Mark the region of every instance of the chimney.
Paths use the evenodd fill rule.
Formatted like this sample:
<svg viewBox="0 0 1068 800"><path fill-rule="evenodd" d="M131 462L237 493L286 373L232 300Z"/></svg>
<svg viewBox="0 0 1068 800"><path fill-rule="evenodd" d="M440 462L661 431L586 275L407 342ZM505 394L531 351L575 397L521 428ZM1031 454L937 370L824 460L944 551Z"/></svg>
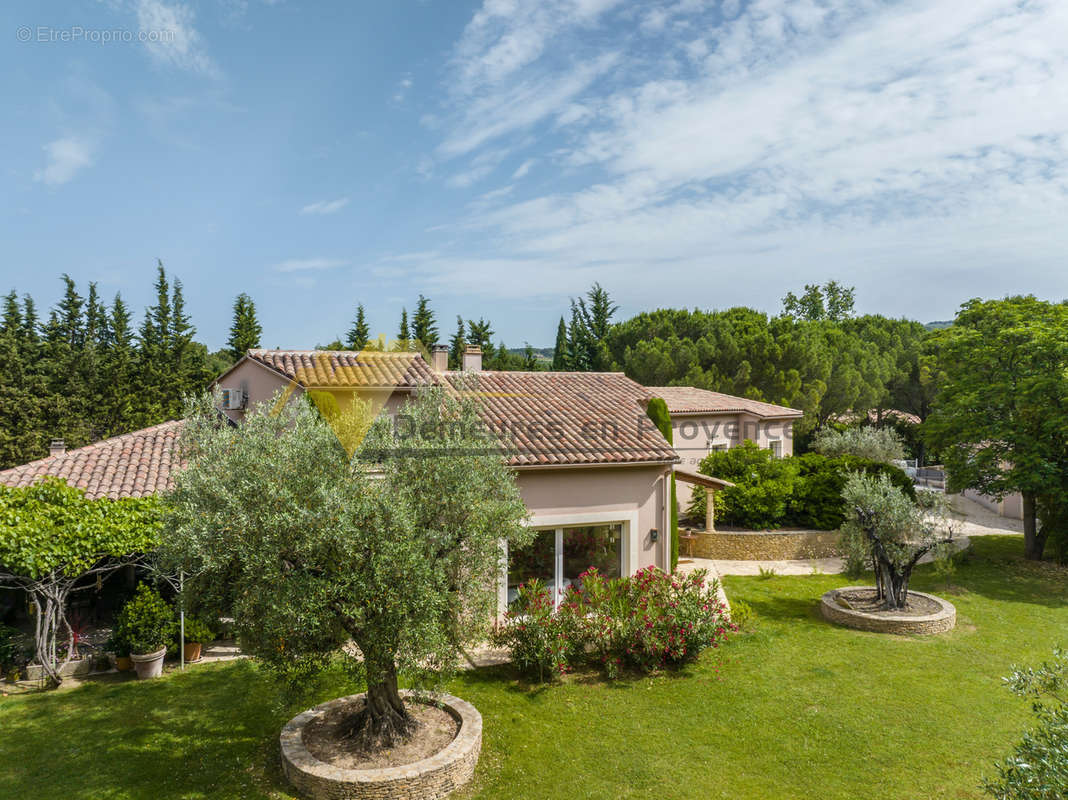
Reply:
<svg viewBox="0 0 1068 800"><path fill-rule="evenodd" d="M462 357L462 368L464 372L478 372L482 370L482 352L480 346L476 345L468 345L465 350Z"/></svg>
<svg viewBox="0 0 1068 800"><path fill-rule="evenodd" d="M448 357L449 349L447 345L439 344L434 344L431 349L431 363L430 365L434 372L442 373L448 370Z"/></svg>
<svg viewBox="0 0 1068 800"><path fill-rule="evenodd" d="M53 439L50 444L50 456L56 456L66 454L66 447L64 439L60 438L61 439Z"/></svg>

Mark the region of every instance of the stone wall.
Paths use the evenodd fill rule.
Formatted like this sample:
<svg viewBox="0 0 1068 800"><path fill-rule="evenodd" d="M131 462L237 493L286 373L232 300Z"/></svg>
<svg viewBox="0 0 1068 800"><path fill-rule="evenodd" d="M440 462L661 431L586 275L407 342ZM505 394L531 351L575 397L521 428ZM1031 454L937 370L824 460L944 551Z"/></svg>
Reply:
<svg viewBox="0 0 1068 800"><path fill-rule="evenodd" d="M839 532L810 530L762 532L740 531L726 532L683 529L683 533L695 534L696 539L689 542L684 538L680 543L680 555L690 554L689 544L692 544L692 556L700 558L723 560L788 560L832 557L838 555Z"/></svg>
<svg viewBox="0 0 1068 800"><path fill-rule="evenodd" d="M482 730L481 714L470 704L450 695L437 695L436 701L461 724L456 738L436 755L408 765L379 769L357 770L339 768L318 760L303 745L303 729L307 724L332 708L363 696L354 695L325 703L295 717L283 729L280 740L283 771L290 782L301 794L314 800L435 800L445 797L471 779L480 754ZM410 699L413 693L406 691L401 694Z"/></svg>
<svg viewBox="0 0 1068 800"><path fill-rule="evenodd" d="M833 623L860 630L878 633L886 633L902 635L930 635L949 631L955 627L956 615L955 606L949 602L934 595L910 590L908 594L926 598L938 604L940 608L939 612L923 615L896 614L891 612L871 613L844 608L839 604L837 598L838 593L857 589L873 587L845 587L826 592L821 599L821 614L827 620Z"/></svg>

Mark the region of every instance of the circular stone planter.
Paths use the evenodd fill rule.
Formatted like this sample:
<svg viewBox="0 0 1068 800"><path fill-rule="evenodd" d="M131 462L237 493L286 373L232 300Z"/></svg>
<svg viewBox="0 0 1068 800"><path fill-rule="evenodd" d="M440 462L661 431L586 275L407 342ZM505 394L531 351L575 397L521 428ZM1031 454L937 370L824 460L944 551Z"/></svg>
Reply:
<svg viewBox="0 0 1068 800"><path fill-rule="evenodd" d="M831 622L856 629L879 633L926 635L945 632L955 628L956 612L954 605L935 595L909 590L908 594L929 600L939 607L938 612L922 615L916 615L888 612L873 613L846 608L838 602L838 594L861 590L873 590L875 587L851 586L826 592L821 599L821 612L824 618Z"/></svg>
<svg viewBox="0 0 1068 800"><path fill-rule="evenodd" d="M480 754L482 734L482 717L474 706L452 695L437 695L434 700L459 723L459 729L455 738L442 750L430 757L402 766L365 770L339 768L316 758L304 747L303 732L307 725L338 706L362 698L364 694L357 694L324 703L295 717L283 728L280 739L283 771L290 783L306 796L318 800L356 800L373 799L435 800L443 798L471 779ZM416 700L412 691L402 691L401 696L408 700Z"/></svg>

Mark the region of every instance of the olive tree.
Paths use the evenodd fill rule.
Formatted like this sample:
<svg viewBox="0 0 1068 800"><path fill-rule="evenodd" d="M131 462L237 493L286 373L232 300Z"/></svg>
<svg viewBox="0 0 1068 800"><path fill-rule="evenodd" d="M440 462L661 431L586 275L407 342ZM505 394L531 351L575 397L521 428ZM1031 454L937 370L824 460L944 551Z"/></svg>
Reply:
<svg viewBox="0 0 1068 800"><path fill-rule="evenodd" d="M224 583L233 601L236 626L243 648L285 674L308 675L340 657L367 683L367 703L352 719L351 735L364 748L386 747L410 734L414 726L398 692L398 673L404 672L416 687L433 689L452 672L465 646L483 637L494 613L503 540L520 547L531 539L515 481L496 443L484 435L475 403L467 394L435 388L408 402L396 419L379 418L351 457L313 403L298 397L272 412L267 405L251 411L238 429L221 424L209 398L202 398L188 414L179 445L187 463L166 500L168 533L165 555L175 567L201 572L200 586Z"/></svg>
<svg viewBox="0 0 1068 800"><path fill-rule="evenodd" d="M1029 699L1035 716L1036 725L1026 732L1012 754L994 766L998 777L984 781L984 787L988 794L997 800L1046 800L1068 797L1068 651L1056 649L1052 659L1036 669L1015 667L1005 682L1008 689L1018 696Z"/></svg>
<svg viewBox="0 0 1068 800"><path fill-rule="evenodd" d="M846 428L840 431L832 428L823 428L814 437L813 446L816 451L828 457L851 455L883 463L890 463L903 460L905 456L904 444L899 434L891 428L879 428L868 426Z"/></svg>
<svg viewBox="0 0 1068 800"><path fill-rule="evenodd" d="M159 505L154 498L88 500L82 490L68 485L61 479L48 478L25 488L0 487L0 584L25 590L35 607L34 643L35 659L42 668L49 688L61 685L63 669L75 654L75 635L66 613L70 593L98 585L98 581L124 566L138 561L157 546L160 523Z"/></svg>
<svg viewBox="0 0 1068 800"><path fill-rule="evenodd" d="M906 607L909 582L914 569L924 555L933 551L952 547L953 530L946 515L936 505L926 508L911 499L883 474L871 475L856 473L848 478L842 493L847 511L845 523L842 527L843 549L847 552L861 552L871 561L875 575L877 596L887 610L900 610Z"/></svg>

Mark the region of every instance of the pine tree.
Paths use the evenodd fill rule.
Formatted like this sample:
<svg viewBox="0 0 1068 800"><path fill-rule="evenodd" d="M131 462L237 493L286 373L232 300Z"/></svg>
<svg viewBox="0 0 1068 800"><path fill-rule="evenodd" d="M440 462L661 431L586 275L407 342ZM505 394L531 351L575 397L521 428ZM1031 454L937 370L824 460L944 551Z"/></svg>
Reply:
<svg viewBox="0 0 1068 800"><path fill-rule="evenodd" d="M420 294L418 300L416 310L413 316L411 334L412 338L418 342L427 350L437 343L439 334L437 329L435 316L429 305L429 299Z"/></svg>
<svg viewBox="0 0 1068 800"><path fill-rule="evenodd" d="M229 338L227 342L231 360L234 364L243 357L249 349L259 348L262 334L262 328L258 321L254 303L247 293L241 293L236 298L233 307L233 319Z"/></svg>
<svg viewBox="0 0 1068 800"><path fill-rule="evenodd" d="M457 315L457 328L450 340L449 365L451 369L460 369L462 365L462 355L466 347L467 342L465 334L465 323L461 316Z"/></svg>
<svg viewBox="0 0 1068 800"><path fill-rule="evenodd" d="M411 337L407 310L403 307L399 328L397 350L408 350Z"/></svg>
<svg viewBox="0 0 1068 800"><path fill-rule="evenodd" d="M559 322L551 368L555 371L568 370L568 339L567 328L563 316L561 316Z"/></svg>
<svg viewBox="0 0 1068 800"><path fill-rule="evenodd" d="M479 346L484 354L488 357L492 356L493 348L492 337L494 333L490 322L480 318L477 322L473 320L468 320L468 330L467 343L470 345L475 345Z"/></svg>
<svg viewBox="0 0 1068 800"><path fill-rule="evenodd" d="M369 327L366 321L364 305L363 307L362 303L357 305L355 320L347 335L347 347L351 350L362 350L366 348L369 340Z"/></svg>

